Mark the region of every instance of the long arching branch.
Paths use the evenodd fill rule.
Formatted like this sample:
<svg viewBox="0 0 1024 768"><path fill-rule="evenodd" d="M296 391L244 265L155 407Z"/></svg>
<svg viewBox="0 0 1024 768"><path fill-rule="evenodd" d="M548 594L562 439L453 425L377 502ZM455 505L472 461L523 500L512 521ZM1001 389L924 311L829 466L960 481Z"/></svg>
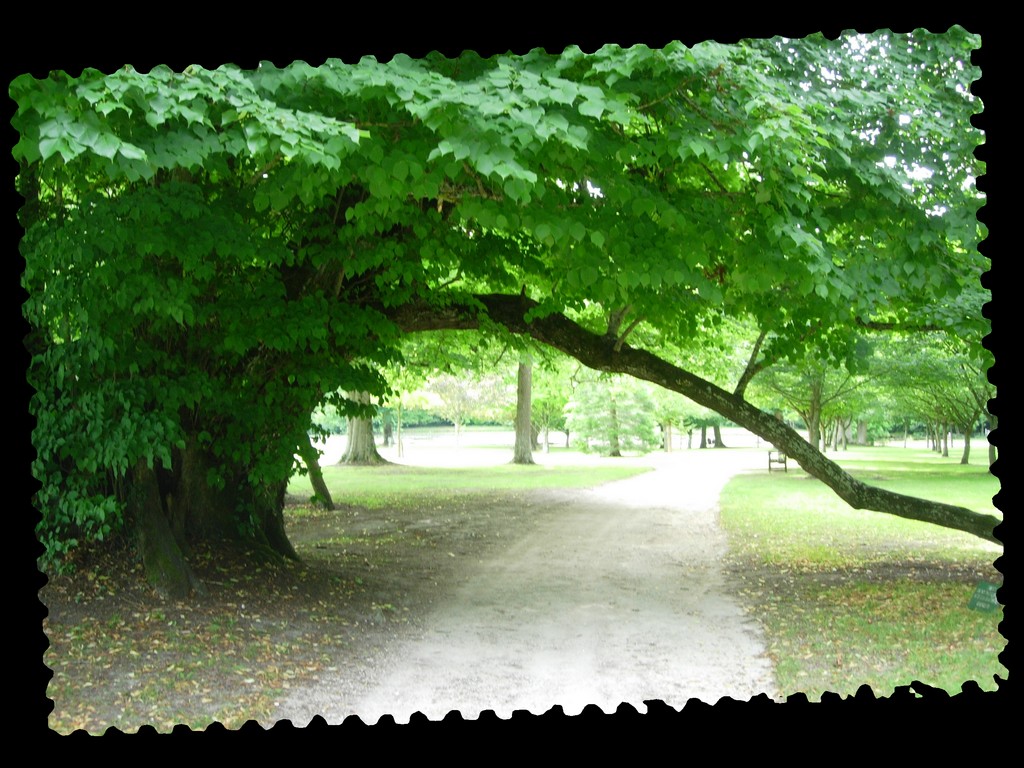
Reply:
<svg viewBox="0 0 1024 768"><path fill-rule="evenodd" d="M782 422L735 395L646 351L623 344L616 349L615 341L588 331L563 314L551 314L526 320L527 314L539 306L526 296L492 295L475 296L475 305L451 305L439 308L426 305L408 305L388 310L386 314L405 331L476 328L484 318L558 349L593 369L631 375L679 393L744 427L782 450L812 476L826 484L853 508L869 510L926 522L961 531L998 543L994 530L999 523L998 518L961 507L904 495L870 486L854 478Z"/></svg>

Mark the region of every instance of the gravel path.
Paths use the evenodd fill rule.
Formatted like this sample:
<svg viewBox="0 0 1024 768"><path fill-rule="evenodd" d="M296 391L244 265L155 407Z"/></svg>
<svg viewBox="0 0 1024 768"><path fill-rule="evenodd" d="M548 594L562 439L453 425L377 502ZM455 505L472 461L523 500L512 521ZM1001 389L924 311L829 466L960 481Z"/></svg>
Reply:
<svg viewBox="0 0 1024 768"><path fill-rule="evenodd" d="M778 697L757 622L744 615L721 568L727 542L718 524L717 496L729 477L740 471L762 469L763 452L708 450L646 456L656 471L589 490L546 493L546 502L558 510L521 531L509 530L506 544L482 558L458 587L445 593L419 626L370 660L360 674L321 678L316 686L296 691L281 703L277 716L301 726L317 713L333 724L354 713L370 725L387 713L403 724L418 710L434 721L457 709L469 720L490 709L503 719L519 709L541 714L557 703L571 716L593 703L609 714L625 701L645 713L645 700L659 699L677 710L693 697L711 704L726 696L743 701L762 693Z"/></svg>

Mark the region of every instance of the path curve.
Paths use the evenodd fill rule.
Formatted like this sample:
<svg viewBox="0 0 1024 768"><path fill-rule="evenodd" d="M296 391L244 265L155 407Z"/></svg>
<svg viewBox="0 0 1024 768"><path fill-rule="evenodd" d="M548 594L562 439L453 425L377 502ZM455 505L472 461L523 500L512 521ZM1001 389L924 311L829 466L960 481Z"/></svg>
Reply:
<svg viewBox="0 0 1024 768"><path fill-rule="evenodd" d="M488 709L505 719L518 709L542 714L558 703L571 716L593 703L609 714L625 701L645 713L645 700L658 699L679 710L692 697L711 704L725 696L744 701L762 693L778 698L759 624L743 612L721 567L728 544L718 522L718 497L722 487L737 472L763 469L763 451L710 450L648 456L655 471L583 491L561 491L545 494L558 511L519 536L510 531L510 543L479 562L471 576L436 606L417 630L368 666L364 680L323 679L315 688L295 692L281 705L280 716L299 723L318 713L333 724L354 713L370 725L387 713L403 724L417 711L436 721L457 708L467 720Z"/></svg>

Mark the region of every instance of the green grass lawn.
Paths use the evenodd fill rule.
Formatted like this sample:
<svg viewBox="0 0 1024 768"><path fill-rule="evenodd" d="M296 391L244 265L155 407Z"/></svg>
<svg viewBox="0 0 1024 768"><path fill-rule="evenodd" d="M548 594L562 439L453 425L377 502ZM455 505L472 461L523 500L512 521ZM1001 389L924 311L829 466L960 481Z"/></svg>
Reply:
<svg viewBox="0 0 1024 768"><path fill-rule="evenodd" d="M736 476L721 496L721 519L731 541L731 566L742 581L744 598L765 629L782 694L802 691L815 700L828 690L847 696L867 682L880 697L916 680L957 694L965 681L974 680L985 690L996 688L994 676L1007 677L1007 671L996 657L1006 644L997 627L1003 612L981 613L967 608L978 581L1000 582L993 563L1002 550L973 536L883 514L851 509L827 488L799 470ZM879 448L851 450L831 456L862 480L898 492L939 500L998 515L991 502L1000 485L983 464L964 466L926 451Z"/></svg>
<svg viewBox="0 0 1024 768"><path fill-rule="evenodd" d="M626 478L648 470L642 467L585 465L527 466L505 465L461 468L425 467L392 464L372 467L354 466L327 466L322 469L325 481L335 503L361 506L376 509L386 506L409 507L451 496L471 494L486 494L496 491L518 491L547 488L581 488ZM307 476L295 476L289 486L289 493L305 498L312 496L313 492Z"/></svg>

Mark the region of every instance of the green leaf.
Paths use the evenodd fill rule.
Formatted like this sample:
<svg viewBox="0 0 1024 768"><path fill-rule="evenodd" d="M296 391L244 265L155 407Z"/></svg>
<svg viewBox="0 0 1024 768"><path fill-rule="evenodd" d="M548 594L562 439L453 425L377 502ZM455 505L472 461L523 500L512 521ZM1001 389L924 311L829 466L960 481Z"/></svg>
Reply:
<svg viewBox="0 0 1024 768"><path fill-rule="evenodd" d="M605 110L605 102L601 99L596 99L592 100L588 99L579 106L580 113L588 117L599 118L601 117Z"/></svg>

